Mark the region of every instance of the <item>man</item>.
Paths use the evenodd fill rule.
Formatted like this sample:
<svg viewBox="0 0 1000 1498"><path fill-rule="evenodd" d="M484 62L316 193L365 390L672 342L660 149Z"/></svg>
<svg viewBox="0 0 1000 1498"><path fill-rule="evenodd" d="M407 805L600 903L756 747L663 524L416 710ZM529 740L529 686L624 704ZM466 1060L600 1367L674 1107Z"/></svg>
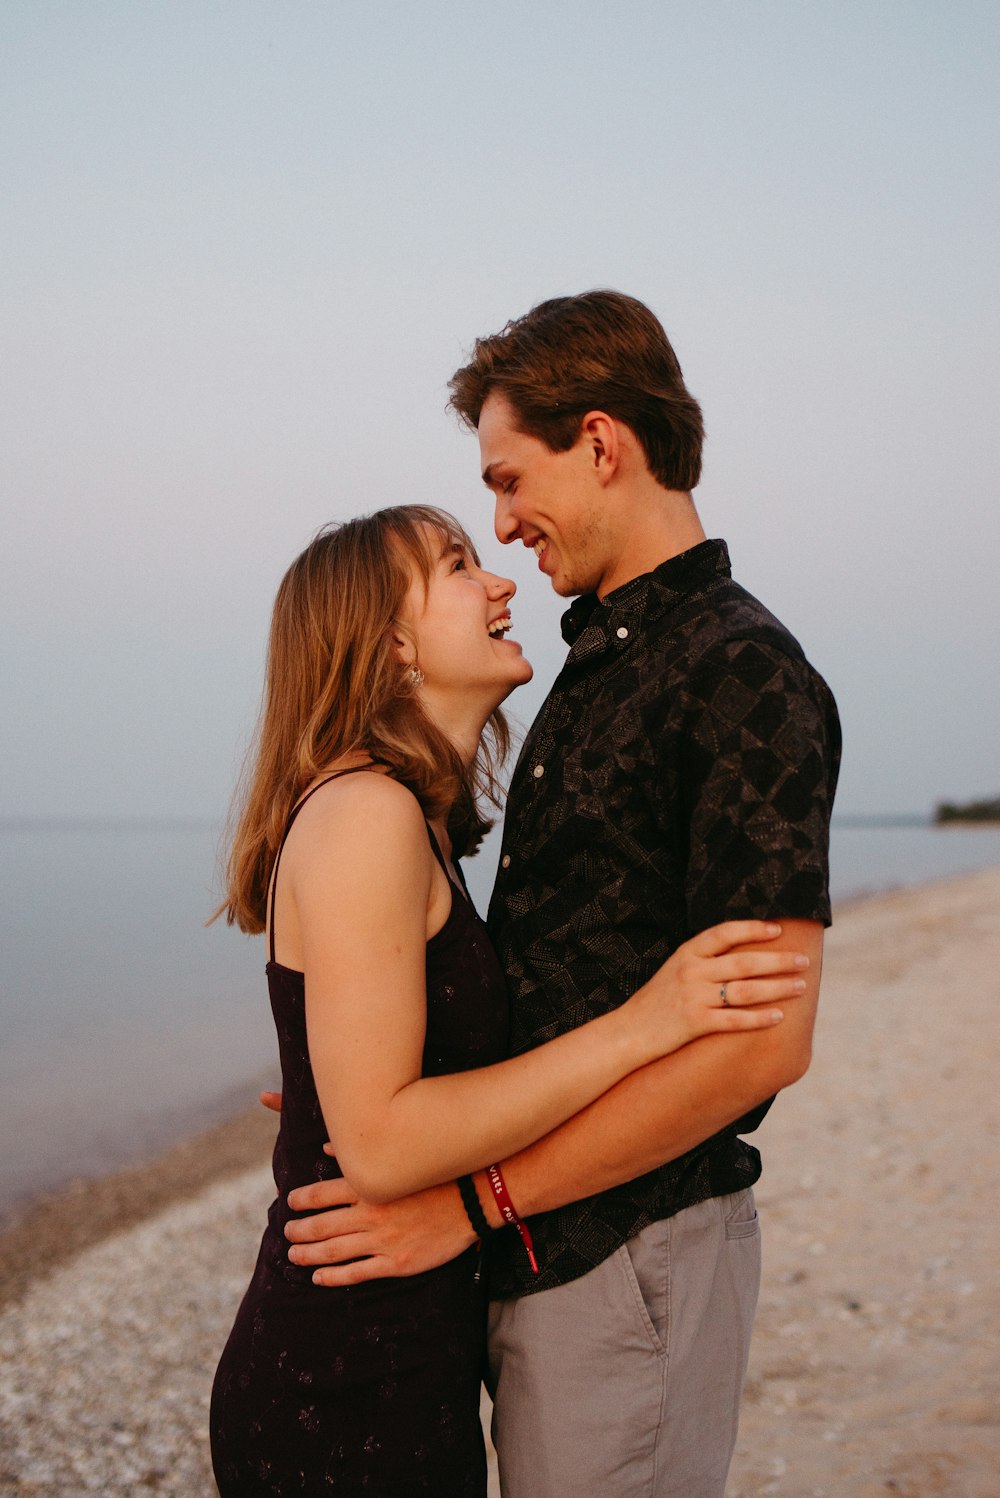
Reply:
<svg viewBox="0 0 1000 1498"><path fill-rule="evenodd" d="M525 1050L624 1001L687 936L726 919L757 917L781 922L776 945L809 954L806 990L773 1030L705 1038L631 1076L577 1117L500 1167L510 1201L531 1229L538 1273L511 1227L489 1236L490 1360L504 1498L636 1497L721 1498L731 1457L759 1276L759 1231L750 1188L760 1173L758 1153L738 1136L757 1127L774 1094L800 1077L809 1063L824 927L828 922L827 835L840 749L833 699L785 628L731 579L724 542L707 541L690 494L700 478L702 419L661 325L643 304L615 292L595 292L546 302L477 346L451 382L453 406L479 437L483 479L494 496L497 537L532 548L556 592L576 599L562 621L570 655L528 736L510 787L502 852L488 923L510 983L514 1050ZM292 1193L301 1210L353 1204L294 1223L295 1262L330 1265L318 1277L331 1284L419 1271L451 1257L475 1239L458 1190L451 1184L381 1208L358 1203L343 1181ZM491 1228L503 1225L491 1180L481 1171L472 1181Z"/></svg>

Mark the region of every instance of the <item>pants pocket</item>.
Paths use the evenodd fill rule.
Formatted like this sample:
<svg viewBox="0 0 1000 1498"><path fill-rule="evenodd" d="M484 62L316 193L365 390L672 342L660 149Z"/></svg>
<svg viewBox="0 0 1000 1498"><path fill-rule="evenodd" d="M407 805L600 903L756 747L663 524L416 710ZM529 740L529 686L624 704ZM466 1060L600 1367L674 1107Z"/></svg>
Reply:
<svg viewBox="0 0 1000 1498"><path fill-rule="evenodd" d="M718 1199L723 1218L726 1239L752 1238L760 1234L760 1225L752 1189L748 1188L742 1191L723 1196Z"/></svg>
<svg viewBox="0 0 1000 1498"><path fill-rule="evenodd" d="M654 1223L621 1246L617 1254L638 1315L653 1349L661 1357L666 1357L669 1337L669 1313L670 1279L669 1222L665 1220Z"/></svg>

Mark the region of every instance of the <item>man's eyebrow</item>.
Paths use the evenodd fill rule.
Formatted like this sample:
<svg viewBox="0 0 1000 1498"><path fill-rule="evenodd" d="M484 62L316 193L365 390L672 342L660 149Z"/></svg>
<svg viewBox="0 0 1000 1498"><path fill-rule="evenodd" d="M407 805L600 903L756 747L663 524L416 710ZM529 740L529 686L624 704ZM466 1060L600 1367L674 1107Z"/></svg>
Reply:
<svg viewBox="0 0 1000 1498"><path fill-rule="evenodd" d="M499 480L500 471L504 469L508 466L505 462L500 461L489 464L482 472L482 480L487 487L495 487Z"/></svg>

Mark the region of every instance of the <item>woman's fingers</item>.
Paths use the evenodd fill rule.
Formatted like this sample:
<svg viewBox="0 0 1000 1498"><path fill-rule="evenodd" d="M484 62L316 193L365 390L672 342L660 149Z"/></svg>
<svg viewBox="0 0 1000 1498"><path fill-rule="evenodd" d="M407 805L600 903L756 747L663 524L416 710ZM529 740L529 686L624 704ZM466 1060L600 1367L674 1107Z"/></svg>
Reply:
<svg viewBox="0 0 1000 1498"><path fill-rule="evenodd" d="M810 966L808 956L798 952L772 949L730 953L717 957L703 960L700 964L700 976L709 981L725 982L743 978L767 977L782 973L802 973Z"/></svg>
<svg viewBox="0 0 1000 1498"><path fill-rule="evenodd" d="M738 980L710 987L709 1007L738 1008L777 1002L797 997L804 993L807 985L804 979L788 976L777 978L758 978Z"/></svg>
<svg viewBox="0 0 1000 1498"><path fill-rule="evenodd" d="M781 927L778 923L758 920L727 921L709 928L692 938L685 944L690 952L700 957L712 957L721 955L734 947L756 942L770 941L781 935Z"/></svg>
<svg viewBox="0 0 1000 1498"><path fill-rule="evenodd" d="M720 1032L742 1032L772 1028L781 1022L784 1017L783 1011L779 1009L763 1008L720 1008L707 1011L705 1027L703 1033Z"/></svg>
<svg viewBox="0 0 1000 1498"><path fill-rule="evenodd" d="M775 948L772 944L783 929L777 921L727 921L703 932L682 945L661 970L667 982L667 993L680 998L693 1034L764 1030L780 1024L784 1017L783 1009L774 1007L801 997L809 987L803 974L810 964L807 954Z"/></svg>

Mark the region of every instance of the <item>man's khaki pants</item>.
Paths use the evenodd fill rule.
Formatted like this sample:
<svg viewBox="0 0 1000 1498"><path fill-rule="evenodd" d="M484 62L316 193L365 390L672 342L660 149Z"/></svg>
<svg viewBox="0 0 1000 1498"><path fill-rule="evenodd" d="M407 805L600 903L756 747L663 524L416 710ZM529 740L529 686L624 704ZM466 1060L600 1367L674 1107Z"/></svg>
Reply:
<svg viewBox="0 0 1000 1498"><path fill-rule="evenodd" d="M760 1231L751 1191L744 1191L698 1204L644 1230L588 1274L562 1287L491 1305L489 1353L494 1411L493 1438L498 1452L502 1498L722 1498L733 1448L760 1275Z"/></svg>

